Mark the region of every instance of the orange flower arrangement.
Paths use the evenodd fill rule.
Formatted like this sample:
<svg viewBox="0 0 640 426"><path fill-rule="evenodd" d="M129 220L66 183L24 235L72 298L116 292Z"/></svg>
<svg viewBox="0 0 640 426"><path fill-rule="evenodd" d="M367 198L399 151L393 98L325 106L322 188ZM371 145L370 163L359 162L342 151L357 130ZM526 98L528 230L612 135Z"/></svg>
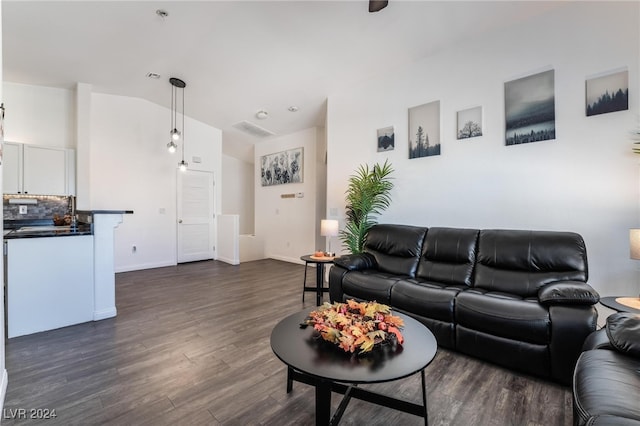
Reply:
<svg viewBox="0 0 640 426"><path fill-rule="evenodd" d="M325 303L323 307L318 310L310 312L305 324L312 325L324 340L337 345L346 352L354 353L358 349L360 354L371 351L376 344L386 341L392 341L394 337L398 344L402 344L404 340L400 330L404 325L402 318L392 315L389 306L375 302L357 302L349 299L346 303Z"/></svg>

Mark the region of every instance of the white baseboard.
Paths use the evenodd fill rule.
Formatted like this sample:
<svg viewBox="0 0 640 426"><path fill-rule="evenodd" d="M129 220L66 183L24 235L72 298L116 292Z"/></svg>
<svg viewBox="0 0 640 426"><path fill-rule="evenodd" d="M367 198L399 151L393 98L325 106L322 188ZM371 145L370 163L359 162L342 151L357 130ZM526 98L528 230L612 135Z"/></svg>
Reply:
<svg viewBox="0 0 640 426"><path fill-rule="evenodd" d="M229 258L222 256L221 256L216 259L216 260L233 265L238 265L240 262L236 259Z"/></svg>
<svg viewBox="0 0 640 426"><path fill-rule="evenodd" d="M6 369L3 369L2 374L2 376L0 384L0 413L4 413L4 405L6 394L8 383L8 374Z"/></svg>
<svg viewBox="0 0 640 426"><path fill-rule="evenodd" d="M117 311L116 307L112 307L114 308L111 308L99 311L94 311L93 321L97 321L114 317L117 315Z"/></svg>
<svg viewBox="0 0 640 426"><path fill-rule="evenodd" d="M135 271L138 270L150 269L164 267L172 266L176 266L178 264L174 261L165 261L161 262L130 265L115 267L115 273Z"/></svg>
<svg viewBox="0 0 640 426"><path fill-rule="evenodd" d="M306 263L299 258L291 258L286 256L272 255L268 255L265 257L273 259L287 262L292 263L300 264L304 265Z"/></svg>

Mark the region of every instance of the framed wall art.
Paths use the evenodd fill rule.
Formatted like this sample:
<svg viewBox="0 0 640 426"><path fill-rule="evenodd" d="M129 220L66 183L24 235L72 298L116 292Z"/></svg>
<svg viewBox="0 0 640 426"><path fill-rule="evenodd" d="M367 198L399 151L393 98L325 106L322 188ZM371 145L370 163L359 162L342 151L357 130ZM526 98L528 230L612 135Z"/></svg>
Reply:
<svg viewBox="0 0 640 426"><path fill-rule="evenodd" d="M629 109L628 105L629 95L628 70L613 72L586 80L585 88L586 96L586 116L590 116L625 110Z"/></svg>
<svg viewBox="0 0 640 426"><path fill-rule="evenodd" d="M440 101L436 101L414 107L409 109L409 159L439 155L441 154L440 133Z"/></svg>
<svg viewBox="0 0 640 426"><path fill-rule="evenodd" d="M394 137L395 137L394 132L394 127L390 126L377 130L377 152L389 151L393 150L395 146Z"/></svg>
<svg viewBox="0 0 640 426"><path fill-rule="evenodd" d="M303 168L304 162L303 147L298 148L292 149L276 153L265 155L260 158L261 172L261 182L262 186L268 186L292 183L303 183Z"/></svg>
<svg viewBox="0 0 640 426"><path fill-rule="evenodd" d="M483 136L483 124L482 107L480 106L466 109L457 112L457 140Z"/></svg>
<svg viewBox="0 0 640 426"><path fill-rule="evenodd" d="M514 80L505 83L505 145L514 145L534 142L555 139L555 104L554 81L554 70L547 71Z"/></svg>

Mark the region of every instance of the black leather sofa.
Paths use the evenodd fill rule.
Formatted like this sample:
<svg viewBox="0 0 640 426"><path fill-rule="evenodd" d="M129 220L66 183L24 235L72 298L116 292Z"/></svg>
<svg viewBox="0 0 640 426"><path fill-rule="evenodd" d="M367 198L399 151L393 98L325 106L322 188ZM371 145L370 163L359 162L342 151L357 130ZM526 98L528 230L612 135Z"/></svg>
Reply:
<svg viewBox="0 0 640 426"><path fill-rule="evenodd" d="M343 301L348 299L373 300L387 304L421 321L433 332L440 346L453 349L510 368L570 385L575 364L585 339L596 327L597 313L593 305L599 301L599 294L587 284L588 273L586 249L582 237L576 233L514 230L485 230L446 228L430 228L402 225L379 224L373 227L368 233L363 254L341 256L328 273L331 301Z"/></svg>
<svg viewBox="0 0 640 426"><path fill-rule="evenodd" d="M640 316L628 313L619 313L608 316L605 328L592 333L585 342L584 351L578 359L574 373L573 388L574 424L578 426L613 425L640 426Z"/></svg>

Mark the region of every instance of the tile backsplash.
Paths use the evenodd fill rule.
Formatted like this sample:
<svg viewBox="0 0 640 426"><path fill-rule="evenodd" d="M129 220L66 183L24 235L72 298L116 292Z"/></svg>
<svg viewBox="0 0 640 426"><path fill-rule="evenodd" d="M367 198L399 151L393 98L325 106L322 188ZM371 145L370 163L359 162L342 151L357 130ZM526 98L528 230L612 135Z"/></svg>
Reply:
<svg viewBox="0 0 640 426"><path fill-rule="evenodd" d="M70 214L71 208L71 197L65 196L49 196L27 195L3 195L3 208L4 220L33 219L52 219L55 214L62 216L66 214ZM9 199L16 200L26 200L25 204L17 204L9 203ZM19 207L23 205L27 207L27 214L19 214ZM34 199L37 204L26 204L33 203Z"/></svg>

